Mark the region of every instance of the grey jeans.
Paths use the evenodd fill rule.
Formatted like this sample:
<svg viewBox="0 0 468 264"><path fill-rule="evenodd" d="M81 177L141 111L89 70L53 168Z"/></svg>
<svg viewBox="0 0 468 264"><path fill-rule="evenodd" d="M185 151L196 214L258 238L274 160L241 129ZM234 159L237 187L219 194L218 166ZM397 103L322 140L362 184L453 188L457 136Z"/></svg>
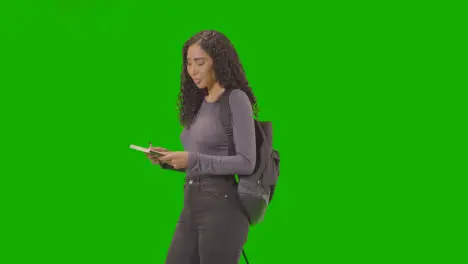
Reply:
<svg viewBox="0 0 468 264"><path fill-rule="evenodd" d="M242 210L236 194L236 183L234 177L216 176L204 177L187 178L184 185L184 206L179 218L166 259L166 264L237 264L239 260L243 247L247 240L249 229L249 222Z"/></svg>

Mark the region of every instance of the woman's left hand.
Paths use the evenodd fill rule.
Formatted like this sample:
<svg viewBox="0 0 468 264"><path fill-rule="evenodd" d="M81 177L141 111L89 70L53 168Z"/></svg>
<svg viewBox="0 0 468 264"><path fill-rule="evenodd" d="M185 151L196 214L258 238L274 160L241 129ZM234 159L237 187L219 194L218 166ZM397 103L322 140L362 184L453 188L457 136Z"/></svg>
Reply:
<svg viewBox="0 0 468 264"><path fill-rule="evenodd" d="M159 160L167 163L171 165L176 169L186 169L188 166L188 152L184 151L180 152L171 152L166 155L159 157Z"/></svg>

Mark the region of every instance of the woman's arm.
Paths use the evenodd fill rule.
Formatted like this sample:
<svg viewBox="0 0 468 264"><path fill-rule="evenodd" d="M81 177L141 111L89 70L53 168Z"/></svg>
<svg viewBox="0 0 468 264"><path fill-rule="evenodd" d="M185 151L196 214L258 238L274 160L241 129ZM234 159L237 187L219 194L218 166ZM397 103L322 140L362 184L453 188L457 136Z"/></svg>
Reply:
<svg viewBox="0 0 468 264"><path fill-rule="evenodd" d="M256 155L256 142L255 131L252 107L248 97L243 91L236 89L231 92L229 100L232 116L233 138L236 152L234 156L216 156L197 153L189 152L188 157L188 165L187 172L200 174L219 175L227 175L232 174L247 175L252 173L255 167Z"/></svg>

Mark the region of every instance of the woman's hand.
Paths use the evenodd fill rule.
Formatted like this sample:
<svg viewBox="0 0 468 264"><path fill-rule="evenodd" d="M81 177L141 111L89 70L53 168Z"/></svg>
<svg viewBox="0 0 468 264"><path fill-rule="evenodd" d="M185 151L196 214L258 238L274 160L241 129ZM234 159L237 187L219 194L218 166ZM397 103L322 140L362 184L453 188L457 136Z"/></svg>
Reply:
<svg viewBox="0 0 468 264"><path fill-rule="evenodd" d="M160 158L155 155L148 153L146 155L150 160L152 163L153 164L159 164L160 162ZM151 142L149 148L152 152L153 151L164 153L170 153L167 149L159 147L153 147Z"/></svg>
<svg viewBox="0 0 468 264"><path fill-rule="evenodd" d="M184 151L180 151L182 152L166 152L167 154L161 157L159 157L159 161L166 162L171 165L176 169L186 169L188 166L188 152Z"/></svg>

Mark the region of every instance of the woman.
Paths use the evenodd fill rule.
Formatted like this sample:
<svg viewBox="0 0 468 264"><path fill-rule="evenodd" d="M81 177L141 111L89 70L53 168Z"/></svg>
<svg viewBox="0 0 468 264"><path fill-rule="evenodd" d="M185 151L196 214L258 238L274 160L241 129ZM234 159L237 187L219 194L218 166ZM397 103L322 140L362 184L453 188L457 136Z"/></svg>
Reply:
<svg viewBox="0 0 468 264"><path fill-rule="evenodd" d="M181 88L179 98L180 121L184 127L181 138L185 151L172 152L162 148L152 148L153 150L165 152L165 156L159 158L148 155L152 162L161 164L161 168L178 170L187 174L184 189L184 205L167 255L166 264L187 264L191 263L212 264L233 264L238 262L243 246L247 240L249 225L248 219L243 212L237 199L235 174L244 175L252 174L255 166L256 154L254 118L257 114L256 107L256 99L248 83L242 66L234 47L224 35L216 31L211 30L199 32L187 41L183 48L183 67L181 77ZM228 138L221 124L219 98L227 89L231 89L229 100L231 111L233 140L236 154L228 156Z"/></svg>

